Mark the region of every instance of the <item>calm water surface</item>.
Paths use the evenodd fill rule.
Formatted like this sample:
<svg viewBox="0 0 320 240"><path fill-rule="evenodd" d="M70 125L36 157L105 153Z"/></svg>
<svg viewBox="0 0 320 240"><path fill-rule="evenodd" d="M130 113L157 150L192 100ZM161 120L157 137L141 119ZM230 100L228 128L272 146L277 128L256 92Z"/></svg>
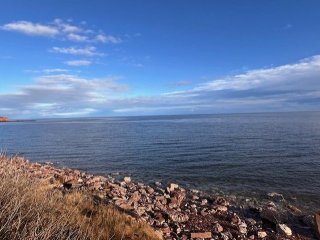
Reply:
<svg viewBox="0 0 320 240"><path fill-rule="evenodd" d="M21 153L31 160L42 162L50 160L61 165L80 169L97 174L107 174L118 171L121 175L130 175L136 180L142 180L148 182L160 181L165 182L177 182L186 187L193 187L208 191L218 191L246 196L258 196L273 191L284 193L288 198L295 197L300 204L317 208L320 204L320 112L306 112L301 113L228 114L222 115L163 116L143 117L93 118L48 120L37 120L33 122L16 122L0 124L0 148L9 154Z"/></svg>

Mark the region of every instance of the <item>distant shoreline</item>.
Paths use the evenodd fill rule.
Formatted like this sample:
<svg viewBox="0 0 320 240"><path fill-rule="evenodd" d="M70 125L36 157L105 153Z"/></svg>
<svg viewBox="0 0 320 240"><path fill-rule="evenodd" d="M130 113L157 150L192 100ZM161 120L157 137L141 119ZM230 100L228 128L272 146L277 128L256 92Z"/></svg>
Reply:
<svg viewBox="0 0 320 240"><path fill-rule="evenodd" d="M34 122L37 120L9 120L7 121L0 121L0 123L5 123L20 122Z"/></svg>

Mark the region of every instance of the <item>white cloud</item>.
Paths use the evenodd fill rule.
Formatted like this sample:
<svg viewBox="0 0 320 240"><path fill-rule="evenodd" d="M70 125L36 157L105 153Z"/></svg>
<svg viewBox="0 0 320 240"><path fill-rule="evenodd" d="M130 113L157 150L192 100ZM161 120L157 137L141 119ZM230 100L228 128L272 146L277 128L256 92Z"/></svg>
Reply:
<svg viewBox="0 0 320 240"><path fill-rule="evenodd" d="M64 63L70 66L88 66L92 64L92 62L87 60L70 60L72 61L67 61Z"/></svg>
<svg viewBox="0 0 320 240"><path fill-rule="evenodd" d="M72 33L75 32L80 32L84 30L80 27L73 25L70 24L65 22L61 19L55 19L53 22L56 26L64 32Z"/></svg>
<svg viewBox="0 0 320 240"><path fill-rule="evenodd" d="M67 36L68 39L72 41L79 42L86 42L88 41L88 37L86 36L73 33L69 33Z"/></svg>
<svg viewBox="0 0 320 240"><path fill-rule="evenodd" d="M54 19L53 22L44 24L42 23L35 23L28 21L17 21L6 24L0 27L2 30L18 32L29 35L34 36L55 37L55 39L75 41L75 42L102 43L109 43L113 44L122 43L122 38L111 35L106 34L100 30L101 31L96 31L86 27L86 24L81 24L79 26L72 24L72 20L67 21L60 19Z"/></svg>
<svg viewBox="0 0 320 240"><path fill-rule="evenodd" d="M112 43L117 44L122 42L122 39L111 35L99 34L95 37L95 39L97 42L108 43Z"/></svg>
<svg viewBox="0 0 320 240"><path fill-rule="evenodd" d="M51 37L55 36L59 34L59 30L56 28L52 26L35 23L30 22L26 21L18 21L6 24L1 27L4 30L9 31L13 31L23 33L28 35L41 36Z"/></svg>
<svg viewBox="0 0 320 240"><path fill-rule="evenodd" d="M101 105L105 104L117 95L127 91L129 86L116 82L121 78L117 77L111 77L96 79L92 79L82 78L75 75L59 74L57 75L46 75L36 78L34 83L20 88L14 93L0 94L1 109L6 112L7 115L24 117L37 116L83 116L100 110Z"/></svg>
<svg viewBox="0 0 320 240"><path fill-rule="evenodd" d="M196 91L208 91L231 90L246 90L253 89L276 90L312 90L316 86L320 88L320 84L319 80L320 74L320 55L319 55L304 59L296 63L283 65L277 67L262 69L252 70L245 73L226 77L225 78L213 80L194 89ZM310 84L306 84L307 81Z"/></svg>
<svg viewBox="0 0 320 240"><path fill-rule="evenodd" d="M70 70L58 68L54 68L52 69L43 69L42 72L47 73L54 73L63 72L67 72Z"/></svg>
<svg viewBox="0 0 320 240"><path fill-rule="evenodd" d="M53 47L51 50L52 52L59 53L74 55L92 56L103 56L103 54L96 51L96 48L92 46L89 46L84 48L68 47L69 48Z"/></svg>

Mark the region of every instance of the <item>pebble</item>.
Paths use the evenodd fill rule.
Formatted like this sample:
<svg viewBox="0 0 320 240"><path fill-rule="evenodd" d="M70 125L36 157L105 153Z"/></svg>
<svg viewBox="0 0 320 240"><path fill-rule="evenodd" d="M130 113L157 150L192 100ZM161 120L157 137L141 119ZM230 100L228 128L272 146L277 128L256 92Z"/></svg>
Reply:
<svg viewBox="0 0 320 240"><path fill-rule="evenodd" d="M265 238L267 235L268 234L264 231L258 231L258 238Z"/></svg>

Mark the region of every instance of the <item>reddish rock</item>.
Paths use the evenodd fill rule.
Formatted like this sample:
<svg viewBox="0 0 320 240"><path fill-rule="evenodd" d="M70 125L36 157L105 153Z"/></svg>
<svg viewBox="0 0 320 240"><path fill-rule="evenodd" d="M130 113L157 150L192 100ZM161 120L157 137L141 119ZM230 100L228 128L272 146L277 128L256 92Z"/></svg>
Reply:
<svg viewBox="0 0 320 240"><path fill-rule="evenodd" d="M257 237L261 239L264 238L268 235L267 234L265 231L258 231L257 235L259 236Z"/></svg>
<svg viewBox="0 0 320 240"><path fill-rule="evenodd" d="M0 122L8 122L10 120L6 117L0 117Z"/></svg>
<svg viewBox="0 0 320 240"><path fill-rule="evenodd" d="M175 191L172 193L172 197L170 199L170 203L172 203L173 207L176 208L180 207L180 206L182 202L185 198L185 194L186 195L184 190L178 189L180 190Z"/></svg>
<svg viewBox="0 0 320 240"><path fill-rule="evenodd" d="M141 196L139 192L137 191L135 191L132 195L130 199L132 202L138 202L140 200Z"/></svg>
<svg viewBox="0 0 320 240"><path fill-rule="evenodd" d="M195 238L194 239L198 238L202 238L207 239L205 238L210 238L212 237L212 233L210 232L199 232L197 233L191 233L191 238Z"/></svg>
<svg viewBox="0 0 320 240"><path fill-rule="evenodd" d="M317 235L318 239L320 239L320 213L316 213L318 214L315 214L314 220L315 226L315 231Z"/></svg>
<svg viewBox="0 0 320 240"><path fill-rule="evenodd" d="M172 183L168 185L170 186L167 187L167 192L170 193L174 191L174 190L179 188L180 187L176 184Z"/></svg>

